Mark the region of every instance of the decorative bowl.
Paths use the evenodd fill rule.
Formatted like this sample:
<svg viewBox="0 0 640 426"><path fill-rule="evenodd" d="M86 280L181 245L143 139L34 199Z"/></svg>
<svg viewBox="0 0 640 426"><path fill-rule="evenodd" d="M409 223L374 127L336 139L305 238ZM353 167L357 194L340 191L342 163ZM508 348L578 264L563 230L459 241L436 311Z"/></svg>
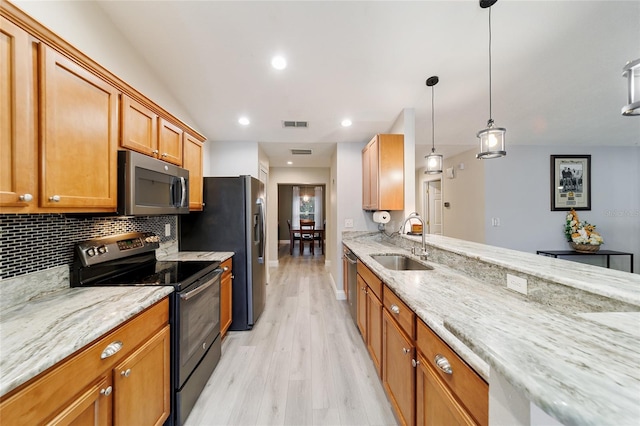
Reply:
<svg viewBox="0 0 640 426"><path fill-rule="evenodd" d="M576 251L582 253L593 253L597 252L600 248L600 245L583 244L573 243L575 242L570 242L571 247Z"/></svg>

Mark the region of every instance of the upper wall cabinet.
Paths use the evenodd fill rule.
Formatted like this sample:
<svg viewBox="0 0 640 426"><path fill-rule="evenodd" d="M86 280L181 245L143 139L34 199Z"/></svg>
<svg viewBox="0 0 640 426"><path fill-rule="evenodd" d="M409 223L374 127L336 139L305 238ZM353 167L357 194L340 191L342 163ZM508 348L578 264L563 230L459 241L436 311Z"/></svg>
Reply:
<svg viewBox="0 0 640 426"><path fill-rule="evenodd" d="M183 138L183 130L160 116L150 109L128 96L123 94L121 105L122 113L120 146L181 166L183 165L183 154L182 150Z"/></svg>
<svg viewBox="0 0 640 426"><path fill-rule="evenodd" d="M40 207L91 208L115 211L117 207L117 154L118 132L118 90L50 47L42 45L41 77L42 140L40 146Z"/></svg>
<svg viewBox="0 0 640 426"><path fill-rule="evenodd" d="M363 186L362 190L363 196L362 206L364 210L404 210L404 136L400 134L377 134L362 151Z"/></svg>
<svg viewBox="0 0 640 426"><path fill-rule="evenodd" d="M203 210L203 143L189 134L185 132L183 142L183 167L189 171L189 207L190 211L199 211Z"/></svg>
<svg viewBox="0 0 640 426"><path fill-rule="evenodd" d="M31 66L29 34L0 16L0 207L1 211L29 212L37 205L36 170L36 134L34 101L35 97L33 79L35 75Z"/></svg>

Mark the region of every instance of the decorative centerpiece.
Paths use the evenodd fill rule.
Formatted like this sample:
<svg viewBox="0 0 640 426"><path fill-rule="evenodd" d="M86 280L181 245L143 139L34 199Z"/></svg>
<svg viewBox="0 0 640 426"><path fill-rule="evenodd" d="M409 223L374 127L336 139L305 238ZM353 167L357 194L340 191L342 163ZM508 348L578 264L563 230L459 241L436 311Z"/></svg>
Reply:
<svg viewBox="0 0 640 426"><path fill-rule="evenodd" d="M597 252L603 243L603 239L596 231L596 226L584 221L580 221L576 212L573 208L566 217L565 231L565 235L572 248L577 252L588 253Z"/></svg>

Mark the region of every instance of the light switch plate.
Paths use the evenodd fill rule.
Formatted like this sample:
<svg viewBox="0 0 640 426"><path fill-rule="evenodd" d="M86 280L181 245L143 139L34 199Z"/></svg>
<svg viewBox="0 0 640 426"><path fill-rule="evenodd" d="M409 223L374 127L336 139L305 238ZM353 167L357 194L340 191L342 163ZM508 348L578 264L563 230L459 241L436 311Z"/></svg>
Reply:
<svg viewBox="0 0 640 426"><path fill-rule="evenodd" d="M344 223L344 227L347 228L353 228L353 219L349 218L350 219L345 219Z"/></svg>
<svg viewBox="0 0 640 426"><path fill-rule="evenodd" d="M509 274L507 274L507 288L525 295L527 295L527 281L526 279Z"/></svg>
<svg viewBox="0 0 640 426"><path fill-rule="evenodd" d="M170 236L171 234L171 225L169 224L165 224L165 236Z"/></svg>

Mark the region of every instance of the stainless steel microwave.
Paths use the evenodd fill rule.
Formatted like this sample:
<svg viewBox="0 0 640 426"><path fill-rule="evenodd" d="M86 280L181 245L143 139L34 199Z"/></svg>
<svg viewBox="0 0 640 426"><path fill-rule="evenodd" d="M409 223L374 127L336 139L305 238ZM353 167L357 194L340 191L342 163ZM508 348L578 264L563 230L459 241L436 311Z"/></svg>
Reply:
<svg viewBox="0 0 640 426"><path fill-rule="evenodd" d="M158 215L187 214L189 210L189 174L187 170L166 162L132 151L118 151L118 214L127 216L144 215Z"/></svg>

